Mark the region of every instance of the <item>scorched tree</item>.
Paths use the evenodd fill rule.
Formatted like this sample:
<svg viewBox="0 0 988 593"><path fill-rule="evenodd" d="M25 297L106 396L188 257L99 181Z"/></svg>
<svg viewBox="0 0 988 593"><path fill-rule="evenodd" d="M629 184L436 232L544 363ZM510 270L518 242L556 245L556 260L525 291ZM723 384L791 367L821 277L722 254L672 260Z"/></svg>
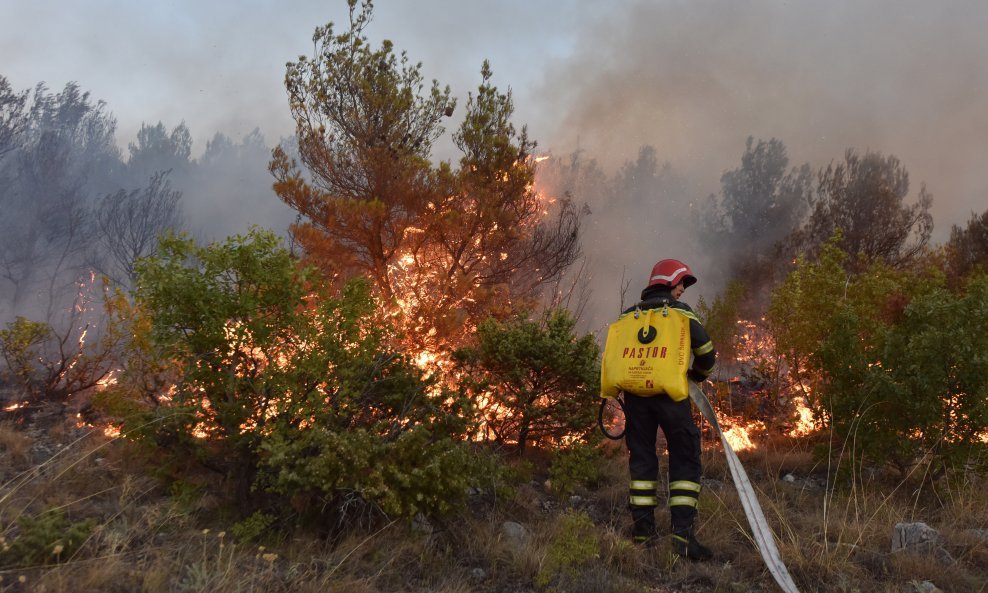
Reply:
<svg viewBox="0 0 988 593"><path fill-rule="evenodd" d="M432 145L444 132L441 120L454 114L455 102L448 87L424 83L420 64L411 63L405 53L396 54L389 40L373 49L363 33L372 15L372 3L350 0L350 28L337 35L332 24L315 29L313 58L302 57L287 65L286 84L292 114L297 124L298 156L307 173L284 150L276 149L269 167L276 178L275 192L301 216L292 231L308 260L339 282L359 275L371 279L375 290L417 346L446 348L469 328L490 315L504 317L536 295L540 286L557 278L578 256L578 237L582 212L567 201L549 205L532 187L535 165L531 156L535 143L511 124L513 104L510 92L501 94L491 82L492 72L485 61L479 89L468 97L465 117L452 139L462 153L458 165L431 162Z"/></svg>

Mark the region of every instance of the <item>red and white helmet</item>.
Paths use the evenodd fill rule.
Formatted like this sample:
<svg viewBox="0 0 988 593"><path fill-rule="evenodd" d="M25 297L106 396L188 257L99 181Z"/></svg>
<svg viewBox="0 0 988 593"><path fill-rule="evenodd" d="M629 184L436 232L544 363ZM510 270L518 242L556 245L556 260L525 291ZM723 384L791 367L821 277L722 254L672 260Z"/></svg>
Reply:
<svg viewBox="0 0 988 593"><path fill-rule="evenodd" d="M661 286L674 287L681 281L685 287L689 287L698 281L688 266L684 263L678 260L672 259L665 259L656 263L652 269L649 281L648 286Z"/></svg>

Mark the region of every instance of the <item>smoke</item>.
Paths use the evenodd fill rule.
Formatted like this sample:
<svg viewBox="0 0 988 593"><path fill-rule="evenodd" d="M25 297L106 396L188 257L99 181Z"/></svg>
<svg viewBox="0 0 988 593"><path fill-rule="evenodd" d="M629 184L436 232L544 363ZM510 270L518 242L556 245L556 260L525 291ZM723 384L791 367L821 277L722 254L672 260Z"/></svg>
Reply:
<svg viewBox="0 0 988 593"><path fill-rule="evenodd" d="M277 198L272 188L273 179L266 167L272 153L258 129L236 141L217 132L199 159L192 159L193 137L183 122L170 131L163 123L143 126L128 147L130 155L125 159L117 146L114 114L73 82L57 93L40 86L25 96L24 108L19 108L21 93L6 92L0 99L0 138L9 138L0 157L0 278L0 326L17 316L51 321L70 308L82 284L85 290L94 282L94 271L126 286L131 280L135 259L152 254L160 233L187 231L201 241L214 241L246 232L255 224L285 235L296 214ZM5 78L0 76L0 89L11 90Z"/></svg>
<svg viewBox="0 0 988 593"><path fill-rule="evenodd" d="M188 179L184 205L189 227L196 236L207 241L218 241L235 234L244 234L254 225L270 229L286 238L289 225L295 220L295 212L279 199L272 188L274 180L267 168L272 150L259 130L255 130L238 141L231 140L218 132L209 143L203 155L198 161L198 171Z"/></svg>
<svg viewBox="0 0 988 593"><path fill-rule="evenodd" d="M700 237L688 236L681 220L647 201L630 214L614 204L613 183L624 163L636 161L642 145L656 147L657 172L653 200L692 204L718 190L721 173L737 167L748 136L784 141L793 167L805 162L819 170L850 147L897 155L911 175L913 196L923 180L934 197L934 241L946 240L952 224L965 224L972 211L983 212L988 181L983 165L988 155L988 67L988 38L981 29L988 18L988 4L968 0L946 3L900 0L781 3L764 0L645 1L604 4L587 0L474 4L440 0L413 3L379 4L369 34L374 44L389 38L415 62L422 60L424 76L448 83L461 99L478 84L481 60L490 58L498 86L514 88L517 124L526 123L540 147L563 159L579 148L584 161L596 161L607 180L599 190L586 185L572 192L575 199L590 203L585 248L593 277L593 306L610 317L619 307L622 270L633 298L656 259L679 256L693 266L701 282L687 293L687 301L715 293L722 284ZM117 137L123 147L136 136L141 122L188 123L197 140L192 155L198 159L215 130L240 140L258 126L272 138L293 133L282 80L285 62L310 52L312 28L328 21L346 24L346 3L302 1L290 9L262 3L197 3L181 0L159 10L116 0L81 3L20 3L4 12L0 52L9 58L5 73L18 90L45 79L55 88L75 79L118 116ZM255 223L280 229L292 216L271 193L264 157L249 171L233 164L193 183L172 172L172 186L183 191L183 208L192 231L216 239Z"/></svg>
<svg viewBox="0 0 988 593"><path fill-rule="evenodd" d="M545 81L533 92L535 136L558 156L579 148L611 175L644 145L655 146L659 158L685 177L685 198L694 202L718 190L721 173L739 166L746 137L783 140L793 166L807 162L816 170L841 157L848 147L897 155L910 173L912 200L924 180L934 197L934 242L947 239L952 224L964 224L972 211L983 212L988 186L983 164L988 158L988 71L982 58L988 51L982 23L988 22L988 5L982 3L864 2L791 3L719 0L624 3L605 17L584 26L573 54L546 65ZM596 275L613 276L613 270L627 267L634 291L642 285L652 260L680 256L694 266L700 282L688 297L720 287L720 279L710 277L700 236L689 251L679 235L679 221L667 225L661 206L643 208L634 220L608 218L607 196L587 196L598 220L596 234L609 240L586 245ZM610 295L600 306L612 312L617 308L617 289L610 278L603 285L593 284L593 291ZM641 231L642 218L650 223L651 235Z"/></svg>

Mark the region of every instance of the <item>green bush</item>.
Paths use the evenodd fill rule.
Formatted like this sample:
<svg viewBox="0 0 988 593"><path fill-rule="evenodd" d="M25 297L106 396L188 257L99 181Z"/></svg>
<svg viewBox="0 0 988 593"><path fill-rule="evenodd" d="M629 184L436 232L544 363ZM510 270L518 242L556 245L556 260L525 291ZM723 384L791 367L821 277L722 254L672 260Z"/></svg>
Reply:
<svg viewBox="0 0 988 593"><path fill-rule="evenodd" d="M0 330L0 354L6 364L6 371L0 370L0 378L17 383L26 397L39 400L65 401L73 395L91 388L108 374L120 336L102 329L98 331L81 318L83 313L74 306L68 314L68 321L60 320L59 326L64 326L64 330L58 330L49 323L34 321L19 316Z"/></svg>
<svg viewBox="0 0 988 593"><path fill-rule="evenodd" d="M231 527L231 534L237 541L245 543L258 540L274 523L277 519L273 515L260 511L256 511L243 520L236 523Z"/></svg>
<svg viewBox="0 0 988 593"><path fill-rule="evenodd" d="M141 393L143 387L165 376L176 377L167 394L143 412L124 419L124 434L155 450L154 459L181 469L192 460L225 476L240 507L250 508L251 496L274 494L311 502L314 509L331 509L340 499L358 497L390 514L402 515L447 510L459 500L474 471L461 438L466 428L459 400L435 386L401 353L387 346L396 342L365 281L352 281L337 293L311 269L299 267L273 234L256 230L203 248L182 237L165 238L157 255L139 263L134 324L143 329L144 347L133 349L134 362L116 390L120 397ZM154 361L167 361L168 365L148 365Z"/></svg>
<svg viewBox="0 0 988 593"><path fill-rule="evenodd" d="M563 437L581 438L595 430L596 407L599 389L599 350L593 335L576 336L574 319L565 310L552 310L539 321L520 316L501 322L490 318L478 327L475 345L462 349L455 354L462 371L462 386L475 402L481 403L484 426L498 443L516 443L519 452L523 452L527 444L545 445L559 442Z"/></svg>
<svg viewBox="0 0 988 593"><path fill-rule="evenodd" d="M263 441L262 450L267 454L261 464L265 472L260 483L267 489L291 497L303 493L315 493L319 496L352 493L374 502L388 515L410 517L420 512L431 514L451 511L463 501L468 490L480 479L473 470L472 454L464 444L433 433L430 427L424 424L402 430L395 438L389 438L366 428L356 428L346 431L331 430L325 427L305 430L295 435L282 431Z"/></svg>
<svg viewBox="0 0 988 593"><path fill-rule="evenodd" d="M0 557L4 567L23 567L55 563L72 557L89 536L97 522L91 519L72 523L61 509L51 509L34 516L24 515L18 518L19 532L13 541L5 545Z"/></svg>
<svg viewBox="0 0 988 593"><path fill-rule="evenodd" d="M560 524L557 534L549 546L535 581L539 588L546 589L549 585L579 578L581 572L592 562L599 558L599 543L597 537L597 529L588 515L581 511L568 511L559 518Z"/></svg>
<svg viewBox="0 0 988 593"><path fill-rule="evenodd" d="M32 396L38 396L43 389L40 383L42 349L52 337L52 330L48 324L34 321L18 316L14 321L7 324L6 328L0 331L0 351L7 365L8 380L15 380Z"/></svg>
<svg viewBox="0 0 988 593"><path fill-rule="evenodd" d="M578 487L592 488L598 485L603 477L601 466L603 459L600 449L592 444L584 442L579 442L557 452L554 456L549 468L549 476L552 490L563 497L573 494Z"/></svg>

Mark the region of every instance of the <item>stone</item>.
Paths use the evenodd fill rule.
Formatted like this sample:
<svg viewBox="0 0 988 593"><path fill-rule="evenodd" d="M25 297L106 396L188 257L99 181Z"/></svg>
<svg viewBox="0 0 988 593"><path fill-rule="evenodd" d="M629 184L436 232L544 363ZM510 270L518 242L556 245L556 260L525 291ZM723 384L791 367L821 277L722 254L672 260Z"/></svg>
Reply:
<svg viewBox="0 0 988 593"><path fill-rule="evenodd" d="M430 535L434 533L435 529L425 516L421 513L417 513L413 519L411 527L413 531L421 534Z"/></svg>
<svg viewBox="0 0 988 593"><path fill-rule="evenodd" d="M913 580L911 584L916 592L917 593L945 593L940 589L933 583L929 581L917 581Z"/></svg>
<svg viewBox="0 0 988 593"><path fill-rule="evenodd" d="M519 523L512 521L505 521L501 527L501 531L505 538L513 543L520 544L526 544L530 540L531 535L528 529Z"/></svg>
<svg viewBox="0 0 988 593"><path fill-rule="evenodd" d="M472 579L479 581L481 581L487 578L487 573L481 568L477 567L472 569L470 574Z"/></svg>
<svg viewBox="0 0 988 593"><path fill-rule="evenodd" d="M963 532L985 543L988 543L988 529L982 528L974 528L970 529L967 529Z"/></svg>
<svg viewBox="0 0 988 593"><path fill-rule="evenodd" d="M937 530L921 522L912 523L897 523L894 528L891 540L891 552L896 552L905 550L930 553L941 549L942 537Z"/></svg>

